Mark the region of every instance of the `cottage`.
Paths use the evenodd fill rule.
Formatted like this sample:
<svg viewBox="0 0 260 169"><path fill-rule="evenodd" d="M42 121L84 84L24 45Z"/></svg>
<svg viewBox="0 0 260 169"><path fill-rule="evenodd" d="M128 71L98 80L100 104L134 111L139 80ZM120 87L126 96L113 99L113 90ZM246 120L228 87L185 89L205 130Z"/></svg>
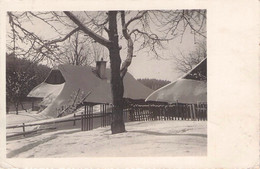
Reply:
<svg viewBox="0 0 260 169"><path fill-rule="evenodd" d="M42 104L48 105L47 108L42 111L43 115L55 117L57 116L56 110L68 105L77 100L80 100L90 104L112 104L112 98L110 80L110 69L106 68L106 61L98 61L95 68L88 66L60 65L55 69L52 70L44 82L34 88L28 95L28 97L43 98ZM134 99L135 100L145 99L148 95L152 93L153 91L140 83L129 73L127 73L124 78L124 98Z"/></svg>
<svg viewBox="0 0 260 169"><path fill-rule="evenodd" d="M177 80L155 91L150 95L147 97L146 101L159 101L163 102L174 103L178 102L179 103L192 104L196 104L199 102L207 102L207 60L206 58L203 60L191 70L183 76Z"/></svg>

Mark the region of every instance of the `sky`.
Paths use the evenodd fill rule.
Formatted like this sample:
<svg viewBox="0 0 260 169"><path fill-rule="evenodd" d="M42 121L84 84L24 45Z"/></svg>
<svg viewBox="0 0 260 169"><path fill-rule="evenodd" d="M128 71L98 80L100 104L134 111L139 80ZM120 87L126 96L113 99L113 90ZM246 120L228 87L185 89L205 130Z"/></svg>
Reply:
<svg viewBox="0 0 260 169"><path fill-rule="evenodd" d="M174 81L183 74L175 70L175 65L173 55L178 55L179 51L181 51L184 53L188 53L194 50L195 48L194 36L191 34L189 29L187 29L183 37L179 37L172 40L167 44L165 44L163 51L159 51L161 55L159 56L163 59L157 59L153 56L148 55L147 52L141 51L133 54L137 56L132 59L132 62L128 70L135 78L152 78L164 80ZM57 37L57 35L53 33L54 31L40 21L38 20L33 20L33 24L31 23L26 25L29 29L45 38L47 37L50 38ZM120 52L121 57L123 62L126 56L126 41L120 41L120 45L122 46L122 50ZM10 27L7 27L7 30L10 30ZM105 52L104 51L105 55L109 52ZM105 56L104 58L110 58ZM108 62L108 68L109 66L109 60Z"/></svg>
<svg viewBox="0 0 260 169"><path fill-rule="evenodd" d="M182 42L181 42L179 38L174 41L170 42L170 43L164 54L163 59L156 59L152 56L148 56L144 53L143 55L136 55L138 56L133 58L132 63L129 68L129 72L136 78L153 78L157 79L173 81L178 80L176 79L182 75L182 74L175 69L175 65L173 56L171 55L178 54L179 50L181 50L185 52L186 53L195 49L195 45L193 39L193 35L189 34L187 34L183 37Z"/></svg>

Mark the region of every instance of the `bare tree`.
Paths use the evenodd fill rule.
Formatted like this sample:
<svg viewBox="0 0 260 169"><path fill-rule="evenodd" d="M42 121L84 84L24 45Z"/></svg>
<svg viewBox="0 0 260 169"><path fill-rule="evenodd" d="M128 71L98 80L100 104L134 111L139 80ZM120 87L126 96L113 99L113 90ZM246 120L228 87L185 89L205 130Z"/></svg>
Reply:
<svg viewBox="0 0 260 169"><path fill-rule="evenodd" d="M23 13L18 16L8 11L9 20L10 24L17 28L16 34L19 38L26 37L29 41L31 46L24 54L34 51L38 60L42 58L47 58L51 60L55 60L60 59L54 57L59 49L57 44L67 39L73 34L79 31L83 32L85 34L95 42L107 48L109 53L111 72L111 87L113 102L113 120L111 126L112 134L124 132L125 131L125 127L123 119L123 98L124 90L123 79L131 62L135 52L142 50L146 50L150 53L154 54L156 57L160 57L160 51L164 48L164 44L177 37L178 36L183 36L188 26L194 35L194 37L199 36L206 38L206 32L205 28L206 18L206 10L176 10L174 11L119 11L97 12L74 12L64 11L64 14L56 12L52 12L45 14L49 20L45 18L42 19L41 13ZM40 37L21 26L21 22L18 17L35 17L40 19L50 25L52 25L51 22L59 22L66 26L66 30L61 33L58 32L58 29L53 26L52 28L61 35L65 35L62 37L47 41L42 40ZM120 44L121 40L125 40L127 44L127 48L126 59L122 62L120 54L122 47ZM134 46L138 46L135 51ZM20 35L21 32L23 36Z"/></svg>
<svg viewBox="0 0 260 169"><path fill-rule="evenodd" d="M80 32L75 32L67 41L69 42L65 42L61 50L62 51L59 55L60 59L62 63L68 63L74 65L80 65L84 66L85 65L89 65L93 63L95 59L92 53L93 53L91 47L90 40L86 38L82 38L80 34Z"/></svg>
<svg viewBox="0 0 260 169"><path fill-rule="evenodd" d="M174 59L175 69L181 73L186 73L192 69L195 66L199 63L205 58L207 57L207 52L206 43L204 42L200 42L202 43L198 43L196 48L195 50L190 52L190 53L185 54L181 51L180 50L178 54L173 55Z"/></svg>
<svg viewBox="0 0 260 169"><path fill-rule="evenodd" d="M101 45L97 43L92 43L91 46L91 54L95 61L99 61L103 58L105 60L107 60L108 55L107 52L107 50L106 52L104 46Z"/></svg>

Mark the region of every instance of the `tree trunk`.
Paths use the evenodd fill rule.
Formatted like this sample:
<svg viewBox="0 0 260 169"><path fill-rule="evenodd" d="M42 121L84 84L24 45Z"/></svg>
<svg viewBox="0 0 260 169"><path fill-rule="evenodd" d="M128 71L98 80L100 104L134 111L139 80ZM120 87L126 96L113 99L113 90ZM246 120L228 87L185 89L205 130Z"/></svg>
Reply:
<svg viewBox="0 0 260 169"><path fill-rule="evenodd" d="M24 111L25 110L26 113L27 111L24 107L22 102L20 102L21 107Z"/></svg>
<svg viewBox="0 0 260 169"><path fill-rule="evenodd" d="M111 73L111 89L112 93L113 105L114 106L112 111L113 113L111 128L112 134L120 133L125 132L125 127L123 119L123 96L124 90L123 83L123 79L120 75L121 58L120 57L120 48L118 42L117 21L117 15L118 11L109 11L108 13L108 17L109 29L107 30L109 38L109 40L107 40L101 36L98 35L83 24L82 23L77 17L70 12L66 11L63 12L74 22L74 23L78 25L80 29L90 37L92 38L98 43L108 48L109 52L110 61Z"/></svg>
<svg viewBox="0 0 260 169"><path fill-rule="evenodd" d="M111 72L111 87L113 100L112 121L111 128L112 134L120 133L125 132L125 127L123 119L123 92L124 94L123 80L120 75L121 58L120 57L120 50L118 42L117 21L117 11L109 11L108 15L109 17L109 39L112 43L112 44L109 48L109 52Z"/></svg>
<svg viewBox="0 0 260 169"><path fill-rule="evenodd" d="M16 102L14 103L16 111L16 115L18 115L18 110L19 102Z"/></svg>

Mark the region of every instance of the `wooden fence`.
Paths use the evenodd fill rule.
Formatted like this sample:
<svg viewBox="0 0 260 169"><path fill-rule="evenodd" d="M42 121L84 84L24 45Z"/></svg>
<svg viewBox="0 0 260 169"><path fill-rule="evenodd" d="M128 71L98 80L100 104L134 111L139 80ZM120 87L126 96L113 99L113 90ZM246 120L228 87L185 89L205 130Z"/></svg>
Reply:
<svg viewBox="0 0 260 169"><path fill-rule="evenodd" d="M84 110L85 111L80 114L82 115L78 115L81 119L81 130L84 131L93 130L93 128L97 128L94 126L103 127L110 125L111 121L112 113L111 111L108 111L108 106L107 104L103 104L101 105L100 106L100 113L95 113L95 115L93 111L93 107L94 106L90 105L91 106L85 105ZM99 119L95 121L95 122L92 120L97 119ZM95 124L98 123L100 124Z"/></svg>
<svg viewBox="0 0 260 169"><path fill-rule="evenodd" d="M130 111L130 121L141 121L160 120L195 120L202 121L207 120L207 104L203 103L193 104L185 104L175 103L177 104L165 105L133 105L131 110Z"/></svg>
<svg viewBox="0 0 260 169"><path fill-rule="evenodd" d="M143 121L164 120L199 120L197 121L207 120L207 103L189 104L185 104L175 103L177 104L165 105L130 105L125 109L123 111L123 118L125 122L134 121ZM93 106L87 104L84 108L84 111L77 115L76 114L70 119L59 120L52 122L47 122L27 124L8 126L7 125L6 129L22 128L21 132L16 133L11 135L7 135L7 139L8 138L19 136L24 136L28 134L33 134L38 132L47 130L56 129L56 127L48 127L48 126L55 125L61 123L71 122L71 126L76 126L77 121L80 121L81 131L87 131L92 130L99 127L105 127L110 125L112 121L112 109L108 105L104 104L100 106L100 113L93 113ZM27 131L26 128L30 126L47 126L44 128Z"/></svg>
<svg viewBox="0 0 260 169"><path fill-rule="evenodd" d="M100 125L99 123L98 127L105 127L111 125L112 119L112 107L111 107L106 104L102 104L101 106L100 104L100 113L93 113L93 106L85 106L84 111L80 115L74 116L76 117L80 117L81 119L81 130L84 131L93 130L91 129L96 128L97 124L96 125L93 121L94 119L98 119L98 121L96 121L96 123L100 121ZM129 120L129 109L124 109L123 112L123 118L125 122L128 122Z"/></svg>

